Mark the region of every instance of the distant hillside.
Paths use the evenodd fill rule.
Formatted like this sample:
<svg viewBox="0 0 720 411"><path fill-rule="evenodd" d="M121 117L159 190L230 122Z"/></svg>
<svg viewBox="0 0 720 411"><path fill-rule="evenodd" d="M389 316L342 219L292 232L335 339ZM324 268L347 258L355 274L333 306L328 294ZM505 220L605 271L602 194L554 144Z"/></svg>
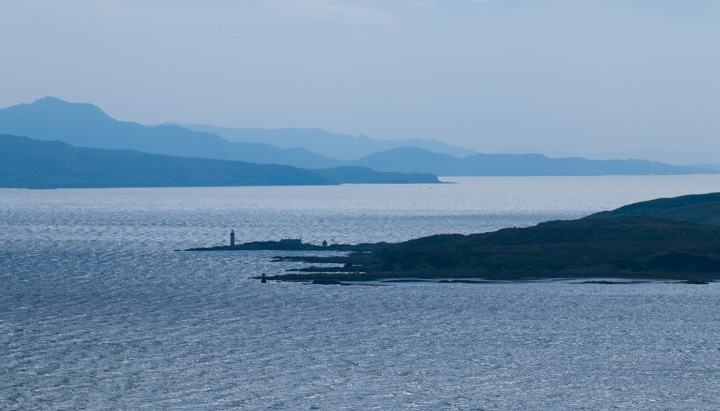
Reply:
<svg viewBox="0 0 720 411"><path fill-rule="evenodd" d="M619 218L642 216L649 216L679 219L720 226L720 193L710 193L712 194L693 195L689 195L672 198L665 198L636 203L619 208L615 210L596 213L584 218L588 219Z"/></svg>
<svg viewBox="0 0 720 411"><path fill-rule="evenodd" d="M421 173L378 172L366 167L341 166L327 169L313 169L312 171L333 181L349 184L371 184L394 183L412 184L417 183L438 183L437 177L431 174Z"/></svg>
<svg viewBox="0 0 720 411"><path fill-rule="evenodd" d="M432 152L448 154L459 157L464 157L476 154L476 152L462 147L451 146L439 141L431 139L380 140L361 135L355 137L350 135L331 133L322 129L309 129L291 128L287 129L235 128L216 127L208 125L182 124L186 128L197 131L214 133L230 141L237 142L253 142L264 143L283 148L292 148L301 147L316 153L326 156L343 160L355 160L374 153L400 147L418 147Z"/></svg>
<svg viewBox="0 0 720 411"><path fill-rule="evenodd" d="M549 158L539 154L514 155L510 154L477 154L463 159L445 154L434 153L417 148L399 148L369 155L352 163L380 171L395 172L413 172L428 173L444 176L583 176L606 175L662 175L685 174L715 174L719 172L707 168L688 166L677 166L643 160L590 160L576 157L570 158Z"/></svg>
<svg viewBox="0 0 720 411"><path fill-rule="evenodd" d="M188 157L243 161L257 163L290 165L307 168L331 167L341 165L340 161L312 153L302 148L282 149L267 144L255 143L232 143L214 134L193 131L177 126L161 126L147 127L137 123L117 121L106 114L99 108L90 104L69 103L52 97L47 97L30 104L21 104L0 110L0 133L25 136L42 140L59 140L75 146L105 149L128 149L151 153Z"/></svg>
<svg viewBox="0 0 720 411"><path fill-rule="evenodd" d="M711 169L720 172L720 164L697 164L697 166Z"/></svg>
<svg viewBox="0 0 720 411"><path fill-rule="evenodd" d="M438 183L437 177L429 175L408 175L397 173L380 173L364 168L340 168L311 171L288 166L257 164L235 161L174 157L127 150L106 150L74 147L60 141L42 141L8 135L0 135L0 188L67 188L122 187L231 186L277 185L325 185L346 183Z"/></svg>
<svg viewBox="0 0 720 411"><path fill-rule="evenodd" d="M416 172L425 172L423 170L431 169L440 170L442 174L447 176L470 175L461 173L460 158L445 154L436 153L414 147L412 148L398 148L372 154L353 162L353 164L380 170L396 172L400 170L413 170Z"/></svg>
<svg viewBox="0 0 720 411"><path fill-rule="evenodd" d="M122 122L111 118L94 105L70 103L48 96L30 104L22 104L0 110L0 132L43 140L59 140L75 146L105 149L127 149L150 153L184 157L242 161L255 163L291 165L302 168L327 168L343 166L368 167L381 172L422 173L449 176L588 176L595 175L716 174L716 170L701 167L677 166L642 160L589 160L581 158L549 158L539 154L512 155L506 154L474 154L464 158L431 150L468 153L465 149L454 148L433 140L408 140L393 142L333 134L321 130L299 129L277 130L245 129L228 129L200 126L239 138L267 139L287 146L297 146L296 142L303 142L314 149L321 148L345 158L358 156L367 151L381 149L384 144L415 144L431 148L401 147L374 153L353 161L343 161L313 153L304 148L278 148L265 143L230 142L212 133L189 130L179 126L165 125L150 127L130 122Z"/></svg>

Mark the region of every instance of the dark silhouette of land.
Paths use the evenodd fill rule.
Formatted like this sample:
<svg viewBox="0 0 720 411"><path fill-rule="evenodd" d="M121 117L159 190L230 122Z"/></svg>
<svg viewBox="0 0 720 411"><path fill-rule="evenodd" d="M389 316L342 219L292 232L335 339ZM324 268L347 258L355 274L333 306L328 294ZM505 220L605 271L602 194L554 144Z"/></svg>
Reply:
<svg viewBox="0 0 720 411"><path fill-rule="evenodd" d="M575 220L549 222L526 228L510 228L488 233L465 235L436 235L394 244L363 245L364 249L339 257L284 257L288 259L312 263L323 262L342 263L343 267L311 267L295 270L299 272L266 277L272 280L299 281L314 281L327 284L351 281L373 281L393 279L516 280L563 278L594 278L661 279L700 282L720 279L720 223L717 218L720 213L720 193L654 200ZM688 221L685 216L701 222ZM651 215L660 212L662 217Z"/></svg>
<svg viewBox="0 0 720 411"><path fill-rule="evenodd" d="M232 245L226 245L207 247L192 248L183 251L216 251L239 250L272 250L295 251L355 251L359 252L377 250L389 243L374 243L352 244L336 244L318 245L302 242L289 242L281 240L279 241L256 241ZM325 261L323 256L319 261Z"/></svg>
<svg viewBox="0 0 720 411"><path fill-rule="evenodd" d="M301 185L330 185L346 183L440 183L435 176L423 174L381 173L366 168L354 167L341 167L319 170L307 170L289 166L156 155L127 150L106 150L74 147L60 141L42 141L7 135L0 135L0 187L11 188L73 188L214 186Z"/></svg>
<svg viewBox="0 0 720 411"><path fill-rule="evenodd" d="M587 219L598 219L643 216L653 216L680 219L720 226L720 193L710 193L712 194L690 195L673 198L665 198L636 203L621 207L615 210L596 213L584 218Z"/></svg>

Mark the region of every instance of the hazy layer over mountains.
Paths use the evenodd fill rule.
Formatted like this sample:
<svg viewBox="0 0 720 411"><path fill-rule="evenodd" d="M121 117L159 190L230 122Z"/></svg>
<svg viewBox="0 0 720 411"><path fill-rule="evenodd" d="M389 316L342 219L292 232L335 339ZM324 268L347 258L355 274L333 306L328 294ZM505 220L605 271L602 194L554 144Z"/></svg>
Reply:
<svg viewBox="0 0 720 411"><path fill-rule="evenodd" d="M301 129L297 128L285 129L237 128L217 127L208 125L182 124L183 127L197 131L214 133L232 142L260 142L283 148L303 147L315 153L345 161L356 160L374 153L401 147L416 147L433 152L447 154L457 157L464 157L477 154L475 151L460 147L451 146L436 140L428 139L383 140L373 139L364 135L355 137L345 134L331 133L322 129Z"/></svg>
<svg viewBox="0 0 720 411"><path fill-rule="evenodd" d="M380 171L408 172L409 171L430 173L443 176L575 176L612 175L664 175L687 174L715 174L717 171L706 168L690 166L677 166L643 160L591 160L575 157L553 159L539 154L476 154L462 159L444 154L430 152L415 147L411 148L400 148L373 154L358 160L357 164Z"/></svg>
<svg viewBox="0 0 720 411"><path fill-rule="evenodd" d="M116 121L94 105L69 103L50 96L28 104L21 104L0 110L0 132L43 140L59 140L75 146L104 149L122 149L175 156L286 165L315 169L342 166L360 166L386 172L421 173L450 176L528 176L684 174L717 173L709 168L670 165L642 160L589 160L581 158L568 158L552 159L539 154L516 155L496 154L475 154L471 151L432 140L410 140L392 141L376 140L363 136L355 137L313 129L287 129L283 130L237 129L190 125L194 130L174 125L146 126L137 123ZM215 133L234 139L247 141L230 142ZM282 147L266 144L266 140ZM409 144L418 145L413 147L403 147ZM395 148L372 152L394 146ZM333 154L334 158L324 154ZM324 153L319 154L310 149Z"/></svg>
<svg viewBox="0 0 720 411"><path fill-rule="evenodd" d="M155 126L144 126L137 123L117 121L106 114L99 108L90 104L69 103L52 97L47 97L28 104L21 104L0 110L0 133L24 136L42 140L59 140L75 146L105 149L129 149L150 153L189 157L244 161L258 163L291 165L306 168L317 168L340 166L340 161L315 154L301 148L283 149L260 143L232 143L214 134L192 131L182 127L165 125Z"/></svg>
<svg viewBox="0 0 720 411"><path fill-rule="evenodd" d="M145 153L129 150L109 150L75 147L59 141L43 141L9 135L0 135L0 187L11 188L73 188L120 187L244 186L267 185L329 185L347 183L438 183L437 177L427 174L384 173L360 167L337 167L328 169L308 170L290 166L169 156Z"/></svg>

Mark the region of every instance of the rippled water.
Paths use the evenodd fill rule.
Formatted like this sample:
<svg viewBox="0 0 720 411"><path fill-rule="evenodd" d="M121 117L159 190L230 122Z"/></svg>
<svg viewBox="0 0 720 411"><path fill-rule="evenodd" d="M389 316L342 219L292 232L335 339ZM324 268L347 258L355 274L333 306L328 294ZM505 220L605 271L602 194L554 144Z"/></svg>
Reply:
<svg viewBox="0 0 720 411"><path fill-rule="evenodd" d="M662 408L713 409L720 407L717 389L720 373L720 286L655 283L611 285L564 282L493 284L406 284L383 287L348 287L256 282L247 278L265 272L271 274L299 264L268 262L280 252L178 252L174 249L225 243L231 227L242 241L296 237L315 242L397 241L440 232L472 232L533 224L547 219L570 218L636 201L663 196L720 191L720 176L684 176L678 177L463 178L451 185L69 190L0 190L0 408L166 408L391 409L395 408L448 409Z"/></svg>

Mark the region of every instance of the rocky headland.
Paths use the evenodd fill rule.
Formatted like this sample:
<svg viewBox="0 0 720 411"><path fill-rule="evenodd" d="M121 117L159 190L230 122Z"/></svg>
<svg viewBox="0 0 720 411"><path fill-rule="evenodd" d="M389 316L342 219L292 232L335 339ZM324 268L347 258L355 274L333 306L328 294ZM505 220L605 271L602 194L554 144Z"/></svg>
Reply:
<svg viewBox="0 0 720 411"><path fill-rule="evenodd" d="M720 193L654 200L630 205L611 211L599 213L577 220L547 222L528 228L509 228L487 233L464 235L436 235L398 243L365 244L361 249L348 248L348 256L316 257L288 257L295 260L311 263L342 263L341 267L312 266L279 275L267 276L269 280L296 281L335 284L346 282L414 279L460 281L491 281L587 278L608 278L640 280L674 280L702 282L720 279Z"/></svg>

